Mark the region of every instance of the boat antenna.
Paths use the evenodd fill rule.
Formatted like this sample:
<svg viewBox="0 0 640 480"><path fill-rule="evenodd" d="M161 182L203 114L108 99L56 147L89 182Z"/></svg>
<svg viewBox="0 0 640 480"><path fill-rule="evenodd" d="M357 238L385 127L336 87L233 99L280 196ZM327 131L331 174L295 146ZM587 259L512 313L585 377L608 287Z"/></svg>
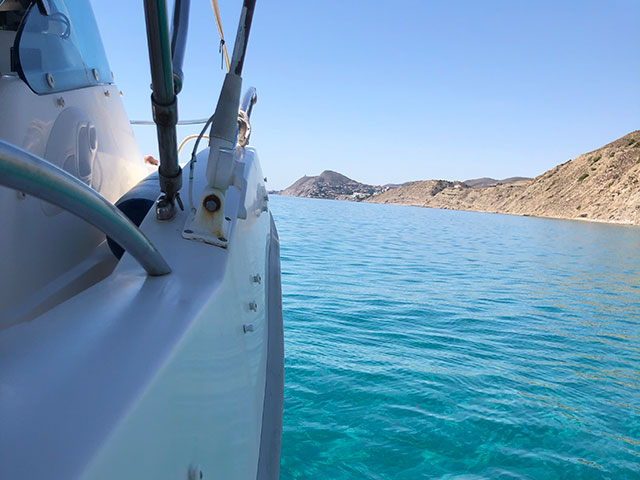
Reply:
<svg viewBox="0 0 640 480"><path fill-rule="evenodd" d="M183 209L179 194L182 184L182 170L178 162L176 126L178 120L177 105L177 94L182 86L182 64L187 35L189 0L176 0L174 10L172 39L170 45L166 0L144 0L144 5L152 84L152 93L151 98L153 117L157 130L160 159L159 178L161 194L156 203L156 215L159 220L171 220L176 214L176 203ZM175 60L172 64L172 54Z"/></svg>

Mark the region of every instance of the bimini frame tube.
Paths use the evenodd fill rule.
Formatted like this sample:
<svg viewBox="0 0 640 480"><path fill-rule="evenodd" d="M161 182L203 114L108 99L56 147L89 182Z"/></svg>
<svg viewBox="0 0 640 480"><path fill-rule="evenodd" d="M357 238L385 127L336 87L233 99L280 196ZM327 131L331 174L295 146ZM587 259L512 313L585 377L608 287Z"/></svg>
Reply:
<svg viewBox="0 0 640 480"><path fill-rule="evenodd" d="M244 0L242 8L229 72L226 74L213 118L209 139L210 153L206 173L208 186L224 192L233 183L232 178L233 166L231 157L225 158L224 151L231 151L236 145L238 130L238 113L242 83L242 72L256 0Z"/></svg>
<svg viewBox="0 0 640 480"><path fill-rule="evenodd" d="M173 75L175 93L178 94L181 90L184 79L184 75L182 71L188 31L189 20L190 0L175 0L172 24L171 41L171 52Z"/></svg>
<svg viewBox="0 0 640 480"><path fill-rule="evenodd" d="M54 204L83 219L110 237L137 260L149 275L158 276L170 273L171 269L161 255L141 231L119 210L101 195L78 179L43 159L7 142L0 140L0 184Z"/></svg>
<svg viewBox="0 0 640 480"><path fill-rule="evenodd" d="M230 69L230 72L236 75L241 76L244 63L250 30L251 25L255 8L256 0L244 0L234 46Z"/></svg>
<svg viewBox="0 0 640 480"><path fill-rule="evenodd" d="M153 92L151 96L154 122L157 126L158 141L160 158L159 174L160 188L163 193L156 206L156 213L159 220L169 220L175 216L176 211L175 204L176 200L180 202L178 193L182 185L182 172L178 163L176 125L178 120L177 101L174 85L166 1L162 0L144 0L145 15ZM181 38L180 29L175 27L177 39ZM182 37L186 39L186 29Z"/></svg>

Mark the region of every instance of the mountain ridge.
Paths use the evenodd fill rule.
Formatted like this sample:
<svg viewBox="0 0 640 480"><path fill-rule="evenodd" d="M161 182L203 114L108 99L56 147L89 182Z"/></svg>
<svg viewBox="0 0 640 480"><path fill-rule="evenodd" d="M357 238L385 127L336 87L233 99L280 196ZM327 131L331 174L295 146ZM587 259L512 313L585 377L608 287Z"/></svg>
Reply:
<svg viewBox="0 0 640 480"><path fill-rule="evenodd" d="M286 196L294 196L301 197L346 200L362 200L370 197L378 193L382 193L392 187L363 184L332 170L325 170L320 175L314 176L304 176L282 191L276 192L271 192Z"/></svg>
<svg viewBox="0 0 640 480"><path fill-rule="evenodd" d="M419 206L423 207L464 210L555 218L576 219L640 225L640 130L636 130L593 151L580 155L549 170L534 178L515 177L499 180L487 177L463 181L427 180L408 182L404 184L379 186L363 184L336 172L326 171L315 177L303 177L279 194L285 195Z"/></svg>

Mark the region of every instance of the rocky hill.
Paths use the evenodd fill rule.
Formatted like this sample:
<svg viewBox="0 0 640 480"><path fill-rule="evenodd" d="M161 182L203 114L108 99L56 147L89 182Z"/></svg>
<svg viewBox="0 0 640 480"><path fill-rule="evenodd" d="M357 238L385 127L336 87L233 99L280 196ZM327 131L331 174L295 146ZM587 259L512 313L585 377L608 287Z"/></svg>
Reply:
<svg viewBox="0 0 640 480"><path fill-rule="evenodd" d="M371 197L375 194L383 193L391 188L390 186L377 186L364 184L360 183L334 171L327 170L316 176L304 176L285 189L278 192L272 192L281 195L302 197L360 201Z"/></svg>
<svg viewBox="0 0 640 480"><path fill-rule="evenodd" d="M372 202L402 204L436 208L455 209L570 219L584 219L640 225L640 131L635 131L596 150L579 156L552 169L533 179L524 179L509 183L501 182L492 186L473 188L466 183L429 180L409 183L396 189L376 194L366 200Z"/></svg>

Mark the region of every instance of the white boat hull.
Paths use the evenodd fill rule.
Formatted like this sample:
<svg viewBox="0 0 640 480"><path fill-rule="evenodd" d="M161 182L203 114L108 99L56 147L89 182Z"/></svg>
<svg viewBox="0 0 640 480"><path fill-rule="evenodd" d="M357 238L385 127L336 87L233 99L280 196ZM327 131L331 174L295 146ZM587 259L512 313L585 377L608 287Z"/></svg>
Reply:
<svg viewBox="0 0 640 480"><path fill-rule="evenodd" d="M152 211L140 227L162 253L174 272L162 277L149 277L127 253L108 277L30 321L15 324L0 332L0 478L65 478L111 479L116 478L201 478L239 479L278 478L283 368L278 238L265 202L262 175L254 150L238 149L236 153L244 162L247 187L244 203L247 219L232 219L228 249L181 238L186 212L167 224L156 221ZM198 157L207 159L205 150Z"/></svg>

